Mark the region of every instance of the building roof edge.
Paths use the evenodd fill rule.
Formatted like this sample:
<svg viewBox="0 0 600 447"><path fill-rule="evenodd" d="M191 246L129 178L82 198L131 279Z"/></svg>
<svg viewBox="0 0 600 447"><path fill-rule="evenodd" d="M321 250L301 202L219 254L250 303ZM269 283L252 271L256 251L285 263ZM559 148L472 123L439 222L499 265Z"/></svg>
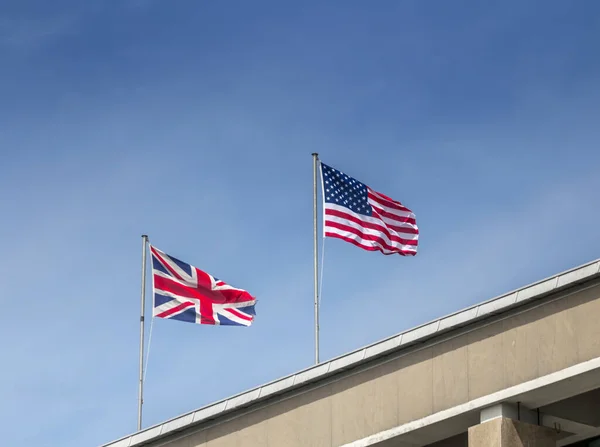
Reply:
<svg viewBox="0 0 600 447"><path fill-rule="evenodd" d="M135 447L175 433L202 422L214 419L222 414L246 407L257 402L331 376L402 348L407 347L441 333L467 325L492 315L506 312L513 308L536 300L569 287L592 280L600 275L600 259L598 259L488 300L431 321L330 360L211 404L103 445L100 447Z"/></svg>

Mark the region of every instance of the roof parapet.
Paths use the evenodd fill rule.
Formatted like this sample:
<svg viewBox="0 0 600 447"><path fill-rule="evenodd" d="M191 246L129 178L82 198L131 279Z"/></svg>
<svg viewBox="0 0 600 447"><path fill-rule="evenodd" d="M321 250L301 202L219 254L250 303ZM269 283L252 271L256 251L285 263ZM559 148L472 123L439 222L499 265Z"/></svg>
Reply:
<svg viewBox="0 0 600 447"><path fill-rule="evenodd" d="M600 276L600 259L591 262L534 283L408 330L320 364L209 405L112 442L105 444L100 447L135 447L164 436L173 434L201 422L213 419L218 415L246 407L252 404L322 379L372 360L376 358L450 330L470 324L495 314L503 313L515 307L540 299L545 296L590 280Z"/></svg>

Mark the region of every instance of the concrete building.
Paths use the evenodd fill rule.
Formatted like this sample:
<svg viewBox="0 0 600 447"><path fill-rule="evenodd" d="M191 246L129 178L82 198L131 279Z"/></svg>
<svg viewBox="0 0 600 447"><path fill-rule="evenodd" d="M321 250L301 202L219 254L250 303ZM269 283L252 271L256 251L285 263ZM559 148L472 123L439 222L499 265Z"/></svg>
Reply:
<svg viewBox="0 0 600 447"><path fill-rule="evenodd" d="M104 447L170 447L295 446L400 447L410 446L485 447L532 446L600 446L600 264L598 260L423 325L340 357L197 410L110 443Z"/></svg>

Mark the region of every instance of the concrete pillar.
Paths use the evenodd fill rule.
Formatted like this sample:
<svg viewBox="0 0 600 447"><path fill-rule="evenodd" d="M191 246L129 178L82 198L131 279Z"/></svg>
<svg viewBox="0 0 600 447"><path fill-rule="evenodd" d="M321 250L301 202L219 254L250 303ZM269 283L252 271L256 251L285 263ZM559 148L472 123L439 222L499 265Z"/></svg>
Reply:
<svg viewBox="0 0 600 447"><path fill-rule="evenodd" d="M557 434L554 430L541 426L535 425L501 416L481 423L468 429L468 443L469 447L556 447Z"/></svg>

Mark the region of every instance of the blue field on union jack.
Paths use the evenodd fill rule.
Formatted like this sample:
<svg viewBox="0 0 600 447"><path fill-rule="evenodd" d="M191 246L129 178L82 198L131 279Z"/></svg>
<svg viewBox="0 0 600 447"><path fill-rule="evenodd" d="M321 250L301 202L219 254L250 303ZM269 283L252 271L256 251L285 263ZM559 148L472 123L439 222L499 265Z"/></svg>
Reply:
<svg viewBox="0 0 600 447"><path fill-rule="evenodd" d="M245 290L233 287L205 272L191 265L170 256L150 245L153 275L154 308L153 315L159 318L171 319L199 324L218 325L250 326L254 320L256 299Z"/></svg>

